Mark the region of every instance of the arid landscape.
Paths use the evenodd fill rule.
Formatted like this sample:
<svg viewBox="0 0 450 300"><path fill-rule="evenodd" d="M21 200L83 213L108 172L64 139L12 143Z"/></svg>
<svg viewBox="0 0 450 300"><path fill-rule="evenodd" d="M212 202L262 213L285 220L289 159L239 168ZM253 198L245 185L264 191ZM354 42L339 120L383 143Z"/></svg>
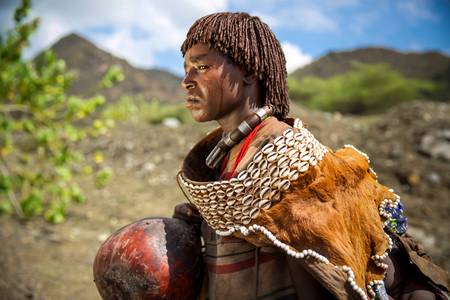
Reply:
<svg viewBox="0 0 450 300"><path fill-rule="evenodd" d="M59 225L51 225L40 219L22 222L13 217L0 217L0 237L2 241L0 264L3 275L0 279L0 299L99 299L92 276L92 263L98 247L114 230L139 219L150 216L170 216L175 204L185 201L177 186L175 175L184 156L193 144L216 125L210 124L200 126L193 124L172 128L161 125L123 123L95 144L83 145L91 151L101 149L107 153L105 160L115 171L112 181L105 189L97 190L90 179L79 176L77 180L88 194L88 203L72 206L66 222ZM410 224L410 231L425 247L437 263L449 270L450 266L450 243L448 239L450 232L450 171L448 130L450 126L450 105L444 104L417 102L394 108L382 117L344 117L338 114L328 114L309 111L295 106L292 110L292 116L300 116L316 136L325 144L335 149L349 143L354 145L369 155L381 182L393 188L403 199Z"/></svg>
<svg viewBox="0 0 450 300"><path fill-rule="evenodd" d="M49 224L41 218L22 221L13 216L0 216L0 299L100 299L93 281L92 265L97 249L108 236L120 227L146 217L155 216L170 216L175 205L185 201L176 183L175 176L185 155L192 146L209 131L215 128L216 124L185 124L153 125L143 122L125 122L120 122L106 135L93 142L86 142L81 145L87 152L104 151L104 163L115 171L109 184L104 189L97 189L91 177L79 174L75 178L87 195L87 203L70 205L66 222L56 225ZM422 243L435 262L450 271L450 145L450 102L415 101L396 106L381 115L353 116L313 111L293 103L290 115L301 119L322 143L335 150L347 144L352 144L370 156L373 169L377 172L379 181L395 190L405 204L410 226L409 232ZM133 91L162 99L180 99L182 94L179 88L178 78L170 73L136 70L121 61L129 80L122 83L107 96L114 101L119 95ZM68 48L75 53L78 46L86 47L76 61L73 55L64 52L64 44L56 44L56 51L60 57L67 58L67 64L81 74L86 74L88 65L100 73L109 65L117 62L115 58L88 44L77 36L71 35L66 39L74 39ZM80 83L74 85L74 93L90 90ZM315 69L324 70L322 66L315 65ZM142 90L151 86L147 94ZM95 81L97 77L85 81ZM438 66L442 64L438 57Z"/></svg>

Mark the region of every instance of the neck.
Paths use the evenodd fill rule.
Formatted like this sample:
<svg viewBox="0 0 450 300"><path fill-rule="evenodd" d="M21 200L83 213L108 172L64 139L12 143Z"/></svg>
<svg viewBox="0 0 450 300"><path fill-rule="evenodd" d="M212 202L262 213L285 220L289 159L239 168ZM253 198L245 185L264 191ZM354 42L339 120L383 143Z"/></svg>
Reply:
<svg viewBox="0 0 450 300"><path fill-rule="evenodd" d="M259 94L259 90L256 85L251 86L253 87L249 87L250 92L242 103L242 105L227 115L222 118L217 120L224 133L228 133L232 131L239 126L239 124L253 114L257 109L261 100Z"/></svg>
<svg viewBox="0 0 450 300"><path fill-rule="evenodd" d="M255 109L253 109L248 106L249 107L243 108L245 109L240 109L226 116L221 119L217 120L224 133L228 133L232 131L236 128L237 128L239 124L250 116L254 113Z"/></svg>

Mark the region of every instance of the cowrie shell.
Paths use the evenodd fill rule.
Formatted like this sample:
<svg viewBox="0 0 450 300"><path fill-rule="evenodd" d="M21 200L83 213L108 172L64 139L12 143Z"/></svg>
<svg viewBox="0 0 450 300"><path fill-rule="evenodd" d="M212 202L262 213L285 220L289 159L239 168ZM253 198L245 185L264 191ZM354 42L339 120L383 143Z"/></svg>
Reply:
<svg viewBox="0 0 450 300"><path fill-rule="evenodd" d="M246 178L243 183L243 185L246 187L248 187L252 186L253 180L252 182L252 178L248 177L250 178Z"/></svg>
<svg viewBox="0 0 450 300"><path fill-rule="evenodd" d="M254 169L251 173L251 175L250 173L251 178L255 179L259 177L260 173L260 170L258 169Z"/></svg>
<svg viewBox="0 0 450 300"><path fill-rule="evenodd" d="M282 154L286 153L288 149L287 145L285 144L281 144L283 145L278 146L276 150L276 151L279 155Z"/></svg>
<svg viewBox="0 0 450 300"><path fill-rule="evenodd" d="M282 181L281 181L279 185L279 189L285 191L289 189L290 185L290 181L288 180L284 180Z"/></svg>
<svg viewBox="0 0 450 300"><path fill-rule="evenodd" d="M288 178L291 181L295 181L299 178L299 174L297 170L294 170L290 171Z"/></svg>
<svg viewBox="0 0 450 300"><path fill-rule="evenodd" d="M234 188L235 192L238 194L244 190L244 188L245 188L243 184L236 184Z"/></svg>
<svg viewBox="0 0 450 300"><path fill-rule="evenodd" d="M287 178L289 176L289 172L290 170L288 166L285 167L281 169L280 168L279 177L282 178Z"/></svg>
<svg viewBox="0 0 450 300"><path fill-rule="evenodd" d="M285 142L287 146L292 147L293 147L295 143L295 139L293 138L288 138Z"/></svg>
<svg viewBox="0 0 450 300"><path fill-rule="evenodd" d="M262 160L258 163L258 168L261 169L266 169L268 165L268 164L267 160L264 159Z"/></svg>
<svg viewBox="0 0 450 300"><path fill-rule="evenodd" d="M242 223L245 225L249 224L251 222L251 218L249 217L246 217L242 218Z"/></svg>
<svg viewBox="0 0 450 300"><path fill-rule="evenodd" d="M247 178L248 174L249 173L245 171L241 171L243 172L240 172L237 178L241 181L243 181Z"/></svg>
<svg viewBox="0 0 450 300"><path fill-rule="evenodd" d="M272 143L268 143L270 144L265 145L261 150L262 153L266 155L273 151L275 147Z"/></svg>
<svg viewBox="0 0 450 300"><path fill-rule="evenodd" d="M223 199L226 195L226 193L222 190L218 190L216 194L219 199Z"/></svg>
<svg viewBox="0 0 450 300"><path fill-rule="evenodd" d="M284 131L283 136L287 138L292 138L294 135L294 133L292 129L287 129L289 130Z"/></svg>
<svg viewBox="0 0 450 300"><path fill-rule="evenodd" d="M309 161L311 157L312 156L308 153L310 152L304 152L306 153L302 153L300 157L300 160L305 161Z"/></svg>
<svg viewBox="0 0 450 300"><path fill-rule="evenodd" d="M236 203L236 199L234 198L229 198L227 201L227 205L230 206L232 206Z"/></svg>
<svg viewBox="0 0 450 300"><path fill-rule="evenodd" d="M273 162L277 159L278 155L276 152L270 152L267 156L267 161L269 162Z"/></svg>
<svg viewBox="0 0 450 300"><path fill-rule="evenodd" d="M258 207L256 207L252 209L249 214L252 219L256 218L259 214L259 212L260 212Z"/></svg>
<svg viewBox="0 0 450 300"><path fill-rule="evenodd" d="M213 187L215 190L219 190L221 187L221 183L219 182L214 182L213 185Z"/></svg>
<svg viewBox="0 0 450 300"><path fill-rule="evenodd" d="M263 169L265 170L262 170L260 174L260 178L263 178L269 176L269 170L267 169Z"/></svg>
<svg viewBox="0 0 450 300"><path fill-rule="evenodd" d="M265 199L268 198L269 195L271 190L269 187L265 187L263 188L262 188L259 195L261 199Z"/></svg>
<svg viewBox="0 0 450 300"><path fill-rule="evenodd" d="M251 161L253 162L250 162L247 166L246 170L247 172L251 172L255 167L256 166L255 162Z"/></svg>
<svg viewBox="0 0 450 300"><path fill-rule="evenodd" d="M277 202L281 200L281 194L280 192L276 190L272 190L271 194L270 195L270 199L272 203L273 203Z"/></svg>
<svg viewBox="0 0 450 300"><path fill-rule="evenodd" d="M302 173L307 171L309 168L309 164L305 162L302 164L301 164L298 170Z"/></svg>
<svg viewBox="0 0 450 300"><path fill-rule="evenodd" d="M299 155L299 151L297 149L293 148L294 149L289 149L286 154L289 158L293 159L297 159Z"/></svg>
<svg viewBox="0 0 450 300"><path fill-rule="evenodd" d="M300 133L295 133L294 135L294 139L298 141L300 141L304 138L303 134L299 132Z"/></svg>
<svg viewBox="0 0 450 300"><path fill-rule="evenodd" d="M260 185L263 187L268 186L270 186L271 178L269 177L263 177L265 178L261 179Z"/></svg>
<svg viewBox="0 0 450 300"><path fill-rule="evenodd" d="M272 179L270 185L273 188L278 188L280 181L281 181L280 178L276 177Z"/></svg>
<svg viewBox="0 0 450 300"><path fill-rule="evenodd" d="M253 207L257 206L260 200L259 198L253 198L253 202L252 200L251 205Z"/></svg>
<svg viewBox="0 0 450 300"><path fill-rule="evenodd" d="M271 204L271 201L264 199L266 200L261 200L258 205L261 209L266 209L270 208Z"/></svg>
<svg viewBox="0 0 450 300"><path fill-rule="evenodd" d="M229 228L234 226L234 223L229 221L225 223L225 225L228 229Z"/></svg>
<svg viewBox="0 0 450 300"><path fill-rule="evenodd" d="M283 168L288 166L289 164L289 160L288 158L284 156L285 157L281 157L278 161L277 164L279 168Z"/></svg>
<svg viewBox="0 0 450 300"><path fill-rule="evenodd" d="M235 219L239 219L238 220L242 218L243 215L241 211L235 211L233 212L233 216Z"/></svg>
<svg viewBox="0 0 450 300"><path fill-rule="evenodd" d="M246 196L241 200L243 201L241 201L244 206L250 205L253 199L253 196L252 195L248 195Z"/></svg>
<svg viewBox="0 0 450 300"><path fill-rule="evenodd" d="M239 182L240 181L236 178L231 178L233 179L229 179L231 180L229 181L231 185L233 185Z"/></svg>
<svg viewBox="0 0 450 300"><path fill-rule="evenodd" d="M285 140L284 136L280 136L276 138L275 137L274 144L276 146L278 146L284 144L284 140Z"/></svg>
<svg viewBox="0 0 450 300"><path fill-rule="evenodd" d="M264 157L264 155L261 151L259 152L254 156L253 161L253 162L257 163L261 161Z"/></svg>
<svg viewBox="0 0 450 300"><path fill-rule="evenodd" d="M311 166L315 166L317 163L317 159L315 157L311 157L309 161L309 163Z"/></svg>
<svg viewBox="0 0 450 300"><path fill-rule="evenodd" d="M270 177L278 177L279 173L279 170L277 166L273 166L275 167L271 168L271 170L269 170L269 173Z"/></svg>
<svg viewBox="0 0 450 300"><path fill-rule="evenodd" d="M247 216L249 215L252 208L253 207L247 206L245 206L242 210L243 215Z"/></svg>
<svg viewBox="0 0 450 300"><path fill-rule="evenodd" d="M251 194L255 195L258 195L260 193L261 189L260 187L256 187L253 189L253 193Z"/></svg>
<svg viewBox="0 0 450 300"><path fill-rule="evenodd" d="M257 178L253 180L253 186L255 187L260 185L261 179L259 178Z"/></svg>

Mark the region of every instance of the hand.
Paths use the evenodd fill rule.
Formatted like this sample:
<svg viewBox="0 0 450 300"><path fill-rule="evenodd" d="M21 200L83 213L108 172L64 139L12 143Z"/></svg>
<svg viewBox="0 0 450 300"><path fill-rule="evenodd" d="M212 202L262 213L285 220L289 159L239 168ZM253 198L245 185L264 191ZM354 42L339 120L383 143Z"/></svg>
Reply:
<svg viewBox="0 0 450 300"><path fill-rule="evenodd" d="M194 224L201 224L202 222L202 218L200 214L197 209L190 204L188 203L182 203L175 206L173 215L172 217L186 221L187 223Z"/></svg>

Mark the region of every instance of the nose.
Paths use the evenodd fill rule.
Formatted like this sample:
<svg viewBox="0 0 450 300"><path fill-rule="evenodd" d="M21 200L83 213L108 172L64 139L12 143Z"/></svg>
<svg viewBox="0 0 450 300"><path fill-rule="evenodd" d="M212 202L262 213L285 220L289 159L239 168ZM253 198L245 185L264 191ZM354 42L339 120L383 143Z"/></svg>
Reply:
<svg viewBox="0 0 450 300"><path fill-rule="evenodd" d="M194 88L196 84L195 80L194 80L192 75L191 72L187 72L182 81L181 84L184 89L189 90Z"/></svg>

